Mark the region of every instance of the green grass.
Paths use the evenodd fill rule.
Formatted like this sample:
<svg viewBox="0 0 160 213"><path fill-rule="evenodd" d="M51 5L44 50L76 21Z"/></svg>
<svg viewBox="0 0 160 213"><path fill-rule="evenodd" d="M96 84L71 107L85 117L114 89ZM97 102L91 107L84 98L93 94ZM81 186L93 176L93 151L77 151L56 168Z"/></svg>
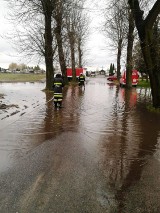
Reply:
<svg viewBox="0 0 160 213"><path fill-rule="evenodd" d="M28 82L39 81L43 79L45 79L46 75L45 77L45 74L22 74L6 73L0 73L0 82Z"/></svg>
<svg viewBox="0 0 160 213"><path fill-rule="evenodd" d="M160 114L160 108L156 108L151 105L148 105L147 108L150 112L152 112Z"/></svg>
<svg viewBox="0 0 160 213"><path fill-rule="evenodd" d="M142 81L140 78L137 86L138 87L147 87L145 88L150 87L150 82L148 80L148 82L145 80Z"/></svg>

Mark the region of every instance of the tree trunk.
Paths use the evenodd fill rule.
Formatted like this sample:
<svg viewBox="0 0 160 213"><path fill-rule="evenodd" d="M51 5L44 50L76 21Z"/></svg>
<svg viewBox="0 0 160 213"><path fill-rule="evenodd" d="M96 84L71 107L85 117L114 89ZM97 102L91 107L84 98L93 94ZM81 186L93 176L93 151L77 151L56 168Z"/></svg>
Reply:
<svg viewBox="0 0 160 213"><path fill-rule="evenodd" d="M64 55L63 46L61 32L61 26L58 26L58 22L57 21L57 26L55 30L56 37L58 48L59 61L61 69L62 75L63 75L65 84L69 83L68 82L68 79L66 73L66 64Z"/></svg>
<svg viewBox="0 0 160 213"><path fill-rule="evenodd" d="M63 6L64 2L62 2L64 1L54 0L55 6L54 16L53 16L56 22L55 34L57 42L58 50L59 62L62 74L63 78L64 76L64 81L66 85L68 82L68 80L66 70L66 62L64 54L63 46L62 31L63 15L64 11L62 10L64 9Z"/></svg>
<svg viewBox="0 0 160 213"><path fill-rule="evenodd" d="M133 69L132 64L132 58L133 44L134 38L133 34L134 30L134 21L133 17L132 12L129 12L129 27L128 38L127 53L127 59L126 74L126 86L127 88L131 88L132 86L132 67Z"/></svg>
<svg viewBox="0 0 160 213"><path fill-rule="evenodd" d="M45 42L45 56L46 72L46 89L51 90L52 90L53 82L54 71L53 66L53 56L52 45L52 41L53 37L52 36L51 19L52 13L47 12L47 15L45 12L45 36L44 34Z"/></svg>
<svg viewBox="0 0 160 213"><path fill-rule="evenodd" d="M160 12L160 1L158 0L155 3L152 8L149 12L148 15L144 21L143 16L143 11L141 11L138 0L128 0L128 2L134 15L134 17L140 40L141 40L141 47L144 59L149 76L150 80L152 96L152 99L153 107L158 108L160 107L160 69L156 66L157 56L156 48L154 47L153 30L153 26Z"/></svg>
<svg viewBox="0 0 160 213"><path fill-rule="evenodd" d="M155 74L149 74L150 82L152 90L151 89L152 94L152 98L153 106L156 108L160 108L160 72L156 72L158 71L156 69L153 73Z"/></svg>
<svg viewBox="0 0 160 213"><path fill-rule="evenodd" d="M117 78L119 81L120 77L120 71L121 67L120 63L121 59L122 47L122 39L119 39L118 45L118 49L117 60Z"/></svg>
<svg viewBox="0 0 160 213"><path fill-rule="evenodd" d="M69 41L70 45L71 57L72 71L72 81L75 82L76 82L76 76L75 61L75 54L74 39L74 33L73 32L69 32Z"/></svg>
<svg viewBox="0 0 160 213"><path fill-rule="evenodd" d="M147 72L149 75L150 83L151 87L152 99L153 107L158 108L160 107L160 71L156 64L157 62L157 54L155 46L152 44L154 44L153 33L153 29L148 29L144 28L143 33L141 30L141 46L143 55L147 70Z"/></svg>
<svg viewBox="0 0 160 213"><path fill-rule="evenodd" d="M81 43L81 39L79 37L78 42L78 54L79 62L78 60L79 68L82 68L82 56Z"/></svg>

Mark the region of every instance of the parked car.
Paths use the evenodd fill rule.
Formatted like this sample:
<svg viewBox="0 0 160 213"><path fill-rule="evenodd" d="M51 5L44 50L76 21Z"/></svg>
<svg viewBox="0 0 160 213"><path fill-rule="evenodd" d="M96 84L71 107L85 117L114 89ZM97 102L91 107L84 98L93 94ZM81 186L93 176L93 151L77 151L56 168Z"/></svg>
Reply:
<svg viewBox="0 0 160 213"><path fill-rule="evenodd" d="M96 75L95 71L92 71L90 75L91 77L95 77Z"/></svg>
<svg viewBox="0 0 160 213"><path fill-rule="evenodd" d="M132 86L137 86L138 82L139 74L138 76L138 71L136 70L132 70ZM120 79L120 86L125 86L126 84L126 71L124 71L121 78Z"/></svg>
<svg viewBox="0 0 160 213"><path fill-rule="evenodd" d="M108 75L107 80L112 81L117 80L117 76L115 75L111 75L113 76L109 76Z"/></svg>

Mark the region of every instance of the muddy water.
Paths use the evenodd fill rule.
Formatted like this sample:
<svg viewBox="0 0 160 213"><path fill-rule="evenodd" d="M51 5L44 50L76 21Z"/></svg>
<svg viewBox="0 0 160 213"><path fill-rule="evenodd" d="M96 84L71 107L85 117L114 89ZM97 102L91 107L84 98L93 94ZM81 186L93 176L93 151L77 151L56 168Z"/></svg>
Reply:
<svg viewBox="0 0 160 213"><path fill-rule="evenodd" d="M159 188L160 166L160 115L150 112L146 109L146 105L151 103L151 95L149 89L144 89L134 88L128 91L108 82L104 77L88 78L85 90L78 87L73 87L65 88L64 93L63 108L59 110L55 110L53 106L52 93L45 93L41 91L45 85L43 84L16 84L8 86L8 84L0 85L2 93L6 94L5 101L8 103L17 104L19 112L14 114L10 111L4 112L0 114L1 121L0 152L0 212L96 212L119 212L123 213L140 212L159 212L160 206L160 192ZM3 115L6 113L11 116Z"/></svg>

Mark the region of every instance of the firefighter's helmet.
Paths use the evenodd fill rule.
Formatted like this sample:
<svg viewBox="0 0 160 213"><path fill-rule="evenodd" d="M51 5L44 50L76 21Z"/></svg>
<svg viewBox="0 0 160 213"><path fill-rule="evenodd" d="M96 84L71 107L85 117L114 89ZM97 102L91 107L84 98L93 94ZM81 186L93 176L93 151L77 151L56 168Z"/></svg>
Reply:
<svg viewBox="0 0 160 213"><path fill-rule="evenodd" d="M62 76L59 72L57 75L56 73L56 78L61 78Z"/></svg>

